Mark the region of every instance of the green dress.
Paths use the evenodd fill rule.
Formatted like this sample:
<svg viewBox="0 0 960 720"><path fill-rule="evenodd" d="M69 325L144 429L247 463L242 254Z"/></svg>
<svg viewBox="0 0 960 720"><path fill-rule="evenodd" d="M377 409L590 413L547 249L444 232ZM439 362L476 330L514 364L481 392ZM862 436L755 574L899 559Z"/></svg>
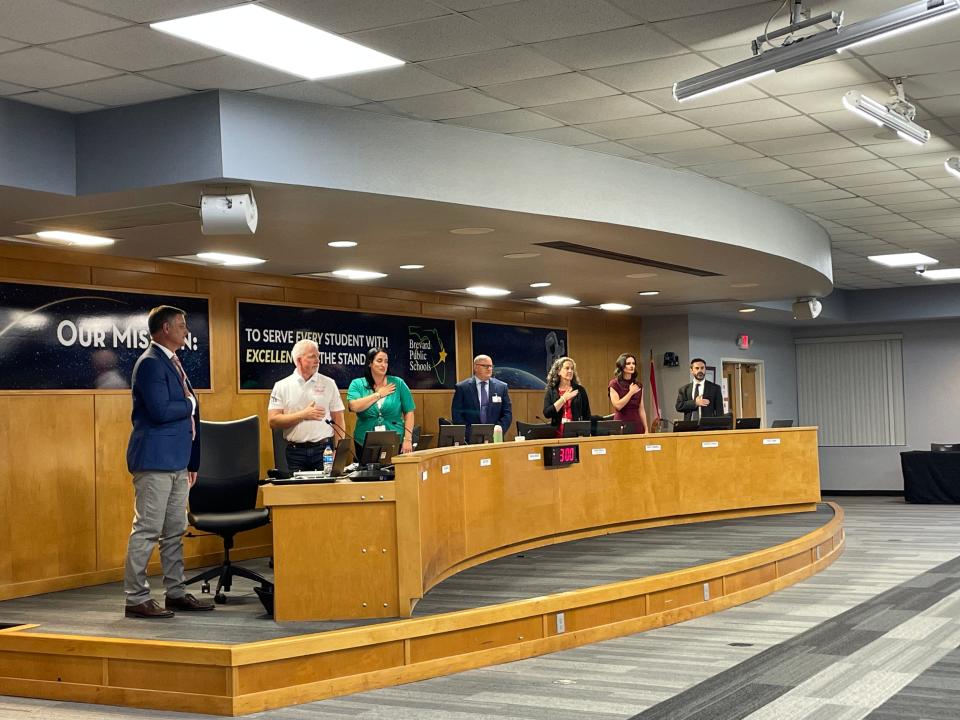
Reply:
<svg viewBox="0 0 960 720"><path fill-rule="evenodd" d="M384 399L380 409L376 402L357 414L357 419L353 435L356 442L362 446L367 432L372 431L379 425L383 425L388 430L392 430L397 433L402 444L404 431L403 414L414 411L416 407L410 390L402 378L386 375L386 382L395 384L396 391ZM367 383L366 378L360 377L351 381L347 394L348 407L351 400L358 400L371 395L374 391Z"/></svg>

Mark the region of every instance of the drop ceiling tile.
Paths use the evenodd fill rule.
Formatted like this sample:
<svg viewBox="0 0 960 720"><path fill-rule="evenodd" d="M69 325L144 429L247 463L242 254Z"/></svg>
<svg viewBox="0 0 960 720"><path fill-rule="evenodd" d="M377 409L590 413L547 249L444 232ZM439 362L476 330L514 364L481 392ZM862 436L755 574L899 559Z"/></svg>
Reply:
<svg viewBox="0 0 960 720"><path fill-rule="evenodd" d="M770 16L766 9L761 10L757 7L742 7L728 10L706 11L701 15L657 22L656 27L660 31L697 51L725 48L735 46L749 48L751 41L763 32L765 24ZM777 27L778 23L772 23L772 27Z"/></svg>
<svg viewBox="0 0 960 720"><path fill-rule="evenodd" d="M663 168L672 169L676 168L676 166L668 161L655 156L643 156L645 157L636 158L637 161Z"/></svg>
<svg viewBox="0 0 960 720"><path fill-rule="evenodd" d="M58 95L44 91L34 91L10 97L10 99L69 113L81 113L103 109L104 106Z"/></svg>
<svg viewBox="0 0 960 720"><path fill-rule="evenodd" d="M881 101L888 97L890 85L886 82L871 83L810 92L784 95L780 96L781 100L800 111L809 114L839 110L843 110L842 101L843 96L847 91L856 89L876 100ZM854 117L853 113L847 113Z"/></svg>
<svg viewBox="0 0 960 720"><path fill-rule="evenodd" d="M822 133L789 138L785 138L747 143L750 147L767 155L778 155L810 151L829 150L852 147L853 143L841 136L834 133Z"/></svg>
<svg viewBox="0 0 960 720"><path fill-rule="evenodd" d="M597 32L639 24L637 20L604 0L521 0L516 2L470 11L466 14L494 31L525 43L532 43L570 36Z"/></svg>
<svg viewBox="0 0 960 720"><path fill-rule="evenodd" d="M276 0L263 0L263 4L280 13L325 30L342 34L366 29L379 28L402 23L411 23L443 15L449 12L438 4L422 0L354 0Z"/></svg>
<svg viewBox="0 0 960 720"><path fill-rule="evenodd" d="M94 103L104 105L115 106L135 104L190 94L191 91L131 74L126 74L105 79L61 87L57 88L57 93Z"/></svg>
<svg viewBox="0 0 960 720"><path fill-rule="evenodd" d="M775 96L800 93L873 83L886 80L859 59L850 59L826 64L814 65L798 68L796 72L780 72L757 79L751 84Z"/></svg>
<svg viewBox="0 0 960 720"><path fill-rule="evenodd" d="M2 34L6 38L30 44L40 44L124 27L129 23L55 0L5 0L2 6L3 13Z"/></svg>
<svg viewBox="0 0 960 720"><path fill-rule="evenodd" d="M567 72L568 68L522 46L515 46L479 53L465 55L420 63L420 66L440 76L465 85L478 86L510 82L532 78L559 74Z"/></svg>
<svg viewBox="0 0 960 720"><path fill-rule="evenodd" d="M401 116L402 114L395 110L383 104L384 103L373 102L353 106L349 109L388 115L397 116Z"/></svg>
<svg viewBox="0 0 960 720"><path fill-rule="evenodd" d="M659 33L650 26L637 25L603 32L557 39L532 45L532 49L573 69L588 69L618 65L687 53L687 49Z"/></svg>
<svg viewBox="0 0 960 720"><path fill-rule="evenodd" d="M954 195L953 189L960 190L957 186L957 181L953 176L949 176L944 172L942 172L942 177L936 177L927 179L926 182L933 187L940 189L942 189L949 194Z"/></svg>
<svg viewBox="0 0 960 720"><path fill-rule="evenodd" d="M856 194L866 198L870 198L879 204L886 205L901 202L905 203L913 201L917 202L936 199L942 199L946 197L941 191L930 188L924 181L915 180L910 182L892 183L867 186L855 189ZM923 194L917 197L918 193Z"/></svg>
<svg viewBox="0 0 960 720"><path fill-rule="evenodd" d="M709 148L730 145L731 141L711 131L699 129L689 131L652 136L626 140L625 144L647 153L661 153L677 151L694 150L700 148Z"/></svg>
<svg viewBox="0 0 960 720"><path fill-rule="evenodd" d="M574 127L564 126L565 127L552 128L518 133L518 135L569 146L579 146L591 144L596 144L601 138L595 134L589 133Z"/></svg>
<svg viewBox="0 0 960 720"><path fill-rule="evenodd" d="M869 207L860 207L851 209L837 210L828 210L824 209L817 212L822 216L836 221L840 221L853 225L863 218L883 216L893 216L892 212L884 208L877 206L871 206Z"/></svg>
<svg viewBox="0 0 960 720"><path fill-rule="evenodd" d="M882 183L889 183L915 180L914 176L904 170L890 170L885 172L867 173L834 177L830 179L830 183L843 188L852 189Z"/></svg>
<svg viewBox="0 0 960 720"><path fill-rule="evenodd" d="M301 78L233 57L222 56L217 58L189 63L143 72L145 76L164 82L197 90L217 89L240 90L247 90L288 83Z"/></svg>
<svg viewBox="0 0 960 720"><path fill-rule="evenodd" d="M892 143L902 143L910 147L917 147L905 141L903 141L892 131L871 124L867 124L865 120L859 128L852 130L846 130L842 131L842 135L859 145L870 147L871 152L877 152L876 146L881 146L888 145Z"/></svg>
<svg viewBox="0 0 960 720"><path fill-rule="evenodd" d="M921 100L927 98L960 94L960 71L936 72L924 75L912 76L905 81L905 87L908 97L912 100Z"/></svg>
<svg viewBox="0 0 960 720"><path fill-rule="evenodd" d="M71 56L130 71L137 71L156 68L214 57L220 54L215 50L156 31L144 26L137 26L86 36L49 45L48 49Z"/></svg>
<svg viewBox="0 0 960 720"><path fill-rule="evenodd" d="M660 154L660 157L681 166L699 165L736 160L753 159L761 157L760 153L740 145L730 144L711 148L703 148L692 150L685 150Z"/></svg>
<svg viewBox="0 0 960 720"><path fill-rule="evenodd" d="M643 154L638 150L616 142L605 141L603 142L580 146L581 149L612 155L629 158L634 158Z"/></svg>
<svg viewBox="0 0 960 720"><path fill-rule="evenodd" d="M929 189L925 191L906 192L898 195L886 195L870 198L896 212L917 212L932 209L944 209L945 207L956 206L956 200L936 189ZM940 207L919 207L938 202L943 203Z"/></svg>
<svg viewBox="0 0 960 720"><path fill-rule="evenodd" d="M492 96L515 105L525 107L544 105L614 95L618 94L616 90L580 73L569 73L558 75L482 87L483 91Z"/></svg>
<svg viewBox="0 0 960 720"><path fill-rule="evenodd" d="M141 23L187 16L210 11L228 6L237 4L237 0L163 0L163 2L132 2L128 0L71 0L72 4L82 6L89 9Z"/></svg>
<svg viewBox="0 0 960 720"><path fill-rule="evenodd" d="M508 38L494 33L480 24L463 15L447 15L438 18L349 34L349 39L401 59L411 62L441 58L501 48L516 44Z"/></svg>
<svg viewBox="0 0 960 720"><path fill-rule="evenodd" d="M683 110L688 110L736 103L751 100L762 99L766 97L763 93L749 85L742 85L731 88L723 93L711 93L681 102L675 101L672 88L663 88L633 94L657 107L671 112Z"/></svg>
<svg viewBox="0 0 960 720"><path fill-rule="evenodd" d="M845 109L844 108L823 112L810 114L811 118L833 130L845 132L850 131L860 131L872 129L874 132L879 131L878 127L869 125L865 119Z"/></svg>
<svg viewBox="0 0 960 720"><path fill-rule="evenodd" d="M486 96L472 89L463 89L449 92L398 99L385 102L387 106L411 116L429 120L437 120L485 114L515 109L514 106Z"/></svg>
<svg viewBox="0 0 960 720"><path fill-rule="evenodd" d="M316 81L303 81L286 85L269 87L255 91L260 94L294 100L332 106L349 107L363 104L365 100L336 90Z"/></svg>
<svg viewBox="0 0 960 720"><path fill-rule="evenodd" d="M0 80L33 88L47 88L97 79L119 74L117 70L88 62L71 58L39 48L30 47L0 55Z"/></svg>
<svg viewBox="0 0 960 720"><path fill-rule="evenodd" d="M671 88L675 82L685 77L698 75L717 68L714 64L694 54L685 54L662 59L651 60L591 70L586 74L627 92L636 92L661 88Z"/></svg>
<svg viewBox="0 0 960 720"><path fill-rule="evenodd" d="M694 125L682 119L664 114L584 124L579 127L590 132L594 132L604 137L614 140L643 137L696 129Z"/></svg>
<svg viewBox="0 0 960 720"><path fill-rule="evenodd" d="M796 182L779 183L752 188L754 192L767 196L776 198L783 197L786 201L795 195L809 192L834 189L832 185L824 181L815 179Z"/></svg>
<svg viewBox="0 0 960 720"><path fill-rule="evenodd" d="M812 192L795 194L783 200L792 205L799 205L828 200L846 199L853 196L849 192L839 189L833 189L816 191Z"/></svg>
<svg viewBox="0 0 960 720"><path fill-rule="evenodd" d="M25 47L25 44L13 41L6 38L0 37L0 53L2 53L21 48Z"/></svg>
<svg viewBox="0 0 960 720"><path fill-rule="evenodd" d="M508 111L447 120L443 122L494 132L507 133L521 132L562 126L559 122L536 113L521 109Z"/></svg>
<svg viewBox="0 0 960 720"><path fill-rule="evenodd" d="M0 96L4 96L27 92L31 90L31 88L24 86L10 83L0 82Z"/></svg>
<svg viewBox="0 0 960 720"><path fill-rule="evenodd" d="M915 168L929 165L942 167L945 159L943 153L934 153L932 154L910 155L899 157L890 158L890 162L901 168Z"/></svg>
<svg viewBox="0 0 960 720"><path fill-rule="evenodd" d="M491 6L504 4L507 2L516 2L520 0L438 0L438 4L442 5L456 11L468 11Z"/></svg>
<svg viewBox="0 0 960 720"><path fill-rule="evenodd" d="M757 186L797 181L807 180L812 179L810 175L795 169L788 169L769 172L752 173L725 178L724 181L741 187L750 188Z"/></svg>
<svg viewBox="0 0 960 720"><path fill-rule="evenodd" d="M658 110L628 95L618 95L549 105L537 106L532 109L569 124L579 124L641 116L647 114L656 114Z"/></svg>
<svg viewBox="0 0 960 720"><path fill-rule="evenodd" d="M862 161L867 161L875 157L868 151L861 148L854 147L850 148L781 155L776 158L790 166L803 168L821 165L828 165L852 163Z"/></svg>
<svg viewBox="0 0 960 720"><path fill-rule="evenodd" d="M717 131L737 142L751 142L823 133L826 129L821 125L807 117L797 116L792 117L736 124L724 126Z"/></svg>
<svg viewBox="0 0 960 720"><path fill-rule="evenodd" d="M872 55L868 58L870 65L878 71L889 77L897 77L927 74L932 68L939 72L960 70L960 42L953 42L933 46Z"/></svg>
<svg viewBox="0 0 960 720"><path fill-rule="evenodd" d="M771 158L759 158L755 159L723 162L695 166L690 169L707 176L728 178L732 176L769 172L786 169L786 166Z"/></svg>
<svg viewBox="0 0 960 720"><path fill-rule="evenodd" d="M941 152L946 156L957 153L960 145L960 137L954 135L947 137L933 137L921 147L909 142L901 140L894 142L871 146L870 151L878 156L891 158L909 155L914 155L918 153L929 154L933 152Z"/></svg>
<svg viewBox="0 0 960 720"><path fill-rule="evenodd" d="M925 110L929 113L937 117L946 118L953 118L960 113L960 95L950 95L937 98L930 98L918 101L918 117L921 109ZM956 122L950 122L950 126L956 126L960 130L960 125Z"/></svg>
<svg viewBox="0 0 960 720"><path fill-rule="evenodd" d="M758 0L672 0L668 3L661 0L620 0L619 5L628 11L649 22L653 22L683 17L705 15L711 11L722 10L756 4Z"/></svg>
<svg viewBox="0 0 960 720"><path fill-rule="evenodd" d="M934 179L947 179L951 181L951 184L956 185L957 181L953 176L947 173L942 163L938 165L936 164L909 168L908 172L915 177L930 181Z"/></svg>
<svg viewBox="0 0 960 720"><path fill-rule="evenodd" d="M806 172L822 179L856 174L884 172L898 168L887 160L876 159L858 162L844 163L837 163L804 168Z"/></svg>
<svg viewBox="0 0 960 720"><path fill-rule="evenodd" d="M457 84L431 74L415 66L406 65L374 72L352 75L324 80L325 84L354 96L380 101L461 89Z"/></svg>
<svg viewBox="0 0 960 720"><path fill-rule="evenodd" d="M730 105L724 105L677 112L679 116L708 127L713 127L793 116L798 114L794 109L772 98L742 102Z"/></svg>

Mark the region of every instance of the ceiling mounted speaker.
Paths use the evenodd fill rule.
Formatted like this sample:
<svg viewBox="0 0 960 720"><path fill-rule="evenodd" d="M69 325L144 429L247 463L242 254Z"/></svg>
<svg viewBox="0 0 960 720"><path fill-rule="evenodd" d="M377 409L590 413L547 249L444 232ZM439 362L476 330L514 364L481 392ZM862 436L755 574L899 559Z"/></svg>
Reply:
<svg viewBox="0 0 960 720"><path fill-rule="evenodd" d="M814 298L798 299L792 306L794 318L798 320L811 320L816 318L820 315L822 308L820 301Z"/></svg>
<svg viewBox="0 0 960 720"><path fill-rule="evenodd" d="M200 203L201 227L201 232L206 235L238 235L255 234L258 222L258 209L251 189L247 193L223 195L202 195Z"/></svg>

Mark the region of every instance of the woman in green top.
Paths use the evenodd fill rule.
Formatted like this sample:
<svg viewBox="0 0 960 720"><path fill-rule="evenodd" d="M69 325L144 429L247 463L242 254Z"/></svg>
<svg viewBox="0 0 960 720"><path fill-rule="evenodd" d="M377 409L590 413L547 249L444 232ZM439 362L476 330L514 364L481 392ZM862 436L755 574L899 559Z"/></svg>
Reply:
<svg viewBox="0 0 960 720"><path fill-rule="evenodd" d="M354 435L358 458L367 432L375 430L394 430L401 438L401 453L411 453L415 404L409 388L401 378L387 374L389 360L386 352L381 348L371 348L366 355L366 365L363 377L354 379L349 386L347 396L348 409L357 415Z"/></svg>

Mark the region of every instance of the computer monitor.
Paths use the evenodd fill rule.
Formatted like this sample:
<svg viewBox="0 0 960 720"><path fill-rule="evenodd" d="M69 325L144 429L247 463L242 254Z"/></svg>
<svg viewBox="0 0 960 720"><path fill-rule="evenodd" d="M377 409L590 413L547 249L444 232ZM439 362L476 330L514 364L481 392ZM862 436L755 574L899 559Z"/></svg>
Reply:
<svg viewBox="0 0 960 720"><path fill-rule="evenodd" d="M700 417L699 430L705 431L712 430L729 430L733 429L733 418L730 414L717 417Z"/></svg>
<svg viewBox="0 0 960 720"><path fill-rule="evenodd" d="M673 425L673 432L689 432L699 430L699 420L676 420Z"/></svg>
<svg viewBox="0 0 960 720"><path fill-rule="evenodd" d="M539 440L557 438L557 428L550 424L531 424L517 421L517 435L521 435L528 440Z"/></svg>
<svg viewBox="0 0 960 720"><path fill-rule="evenodd" d="M466 427L462 425L445 424L439 426L437 445L438 448L462 445L466 445L466 440L465 435Z"/></svg>
<svg viewBox="0 0 960 720"><path fill-rule="evenodd" d="M617 420L598 420L595 425L593 432L593 436L599 436L620 435L625 434L625 422Z"/></svg>
<svg viewBox="0 0 960 720"><path fill-rule="evenodd" d="M760 429L761 425L761 419L758 417L751 417L747 418L737 418L735 425L735 429L739 430L750 429Z"/></svg>
<svg viewBox="0 0 960 720"><path fill-rule="evenodd" d="M785 419L781 420L774 420L771 425L771 428L788 428L793 427L794 421L791 419Z"/></svg>
<svg viewBox="0 0 960 720"><path fill-rule="evenodd" d="M430 434L420 434L418 441L414 449L420 451L418 450L423 450L430 449L434 439L434 435Z"/></svg>
<svg viewBox="0 0 960 720"><path fill-rule="evenodd" d="M473 424L470 428L468 440L470 445L489 443L493 442L494 424Z"/></svg>
<svg viewBox="0 0 960 720"><path fill-rule="evenodd" d="M563 428L562 437L566 438L581 437L589 437L591 434L591 421L587 420L588 421L573 421L567 422L562 425Z"/></svg>
<svg viewBox="0 0 960 720"><path fill-rule="evenodd" d="M346 438L342 438L336 444L332 468L330 474L331 477L341 477L344 473L344 469L353 461L354 455L354 443L352 439Z"/></svg>
<svg viewBox="0 0 960 720"><path fill-rule="evenodd" d="M398 452L399 440L397 433L390 431L369 431L365 436L359 460L359 464L366 465L374 464L383 465L390 464L392 457Z"/></svg>
<svg viewBox="0 0 960 720"><path fill-rule="evenodd" d="M931 452L960 452L960 444L953 443L949 444L939 443L931 443Z"/></svg>

